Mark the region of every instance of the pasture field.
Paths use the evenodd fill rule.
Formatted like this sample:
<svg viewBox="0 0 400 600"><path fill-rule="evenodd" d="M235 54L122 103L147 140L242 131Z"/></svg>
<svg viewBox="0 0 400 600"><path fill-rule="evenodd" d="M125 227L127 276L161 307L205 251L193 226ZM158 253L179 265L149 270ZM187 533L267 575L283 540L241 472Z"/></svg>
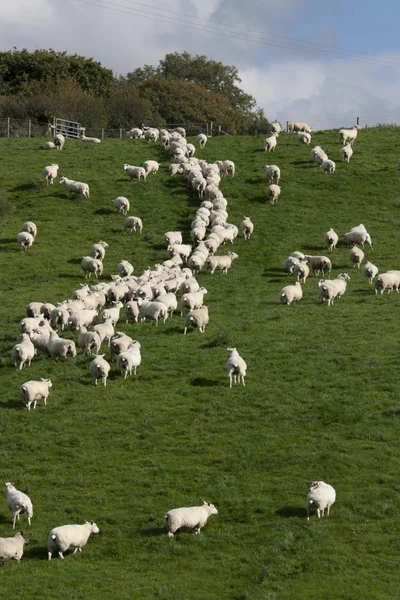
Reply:
<svg viewBox="0 0 400 600"><path fill-rule="evenodd" d="M332 254L333 276L345 271L351 275L346 294L331 307L319 302L316 276L309 275L301 302L289 307L279 305L280 289L295 279L282 271L282 262L293 250L325 255L324 234L331 226L340 234L363 222L372 236L374 249L365 248L365 255L383 271L400 268L400 175L397 166L400 145L398 129L381 129L359 131L350 165L340 162L337 131L314 133L311 146L298 146L295 135L281 134L274 154L263 152L264 136L213 138L198 155L210 160L230 159L236 162L237 175L220 183L228 203L229 221L238 225L244 215L252 217L256 229L250 242L238 238L232 248L240 255L227 275L201 273L197 280L208 289L210 323L203 335L193 330L183 337L183 320L178 313L160 327L147 323L117 325L142 343L142 362L137 375L124 381L113 364L106 388L93 385L88 369L90 359L79 351L76 359L54 360L39 354L30 367L17 372L10 356L27 303L34 301L62 302L84 281L79 262L100 239L108 242L102 280L109 280L121 259L133 261L136 276L149 266L169 258L163 243L164 231L181 229L187 238L199 199L189 190L181 176L168 176L169 158L161 147L139 140L106 140L98 146L68 140L62 152L40 150L41 139L0 139L0 209L1 329L0 448L1 482L10 481L33 498L34 514L30 529L22 516L19 527L29 532L30 541L20 565L12 561L0 570L1 595L5 598L89 600L94 599L186 600L393 599L399 595L400 507L400 381L398 377L400 294L377 295L361 273L351 267L343 243ZM100 528L80 554L47 562L47 535L54 526L94 520ZM199 536L182 533L169 540L163 527L163 516L170 508L201 504L204 498L219 508ZM328 519L305 518L307 484L322 479L336 487L337 500ZM19 404L19 387L24 381L48 376L54 381L47 404L29 412ZM68 201L63 185L46 186L40 170L54 161L60 165L59 174L90 184L91 199L75 196ZM248 365L246 385L229 389L225 368L227 346L236 346ZM111 201L120 194L131 199L131 214L143 218L143 235L127 235ZM162 169L145 183L130 183L121 166L126 162L138 165L149 158L161 161ZM273 207L266 199L265 163L281 167L281 200ZM312 145L320 145L337 164L335 175L326 175L308 159ZM25 220L35 220L39 233L31 250L21 253L15 238ZM0 501L0 537L12 536L11 519L4 497ZM75 332L60 334L75 339Z"/></svg>

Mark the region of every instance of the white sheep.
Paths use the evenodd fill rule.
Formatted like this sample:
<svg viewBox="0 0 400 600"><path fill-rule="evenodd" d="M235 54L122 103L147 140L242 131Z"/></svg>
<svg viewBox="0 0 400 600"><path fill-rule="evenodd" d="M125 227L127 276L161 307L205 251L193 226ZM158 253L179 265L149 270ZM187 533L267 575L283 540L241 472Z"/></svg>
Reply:
<svg viewBox="0 0 400 600"><path fill-rule="evenodd" d="M90 374L94 380L94 381L97 386L97 381L101 380L104 386L106 386L106 382L109 372L110 368L110 364L104 359L104 354L100 355L96 355L94 359L91 361L89 369L90 369Z"/></svg>
<svg viewBox="0 0 400 600"><path fill-rule="evenodd" d="M99 243L92 245L90 252L90 256L101 261L103 261L105 257L105 249L109 247L108 243L104 242L105 241L100 241Z"/></svg>
<svg viewBox="0 0 400 600"><path fill-rule="evenodd" d="M376 278L375 283L375 293L377 294L380 289L381 296L386 289L389 293L393 290L399 291L400 283L400 277L398 272L387 272L381 274Z"/></svg>
<svg viewBox="0 0 400 600"><path fill-rule="evenodd" d="M200 333L204 333L205 327L209 322L209 318L208 307L204 306L189 312L186 317L184 329L184 335L186 335L188 327L191 326L195 328L198 328Z"/></svg>
<svg viewBox="0 0 400 600"><path fill-rule="evenodd" d="M278 166L274 165L264 165L264 170L268 179L271 183L276 179L276 184L279 184L279 182L281 174L280 169Z"/></svg>
<svg viewBox="0 0 400 600"><path fill-rule="evenodd" d="M171 176L178 174L182 174L183 172L183 168L180 160L179 162L175 163L173 163L169 166L168 171Z"/></svg>
<svg viewBox="0 0 400 600"><path fill-rule="evenodd" d="M364 253L361 249L356 246L352 247L354 248L351 248L348 254L350 261L353 265L353 267L357 266L358 270L360 268L360 264L361 264L364 258Z"/></svg>
<svg viewBox="0 0 400 600"><path fill-rule="evenodd" d="M281 192L281 187L275 184L273 184L268 187L267 192L267 196L271 203L271 204L275 204L279 199Z"/></svg>
<svg viewBox="0 0 400 600"><path fill-rule="evenodd" d="M33 408L35 409L37 404L37 400L43 399L46 406L47 400L52 383L50 379L43 379L42 377L41 381L30 380L21 385L20 390L20 399L23 404L30 410L31 404L34 404Z"/></svg>
<svg viewBox="0 0 400 600"><path fill-rule="evenodd" d="M290 133L295 132L302 132L311 133L311 129L309 125L308 125L304 122L292 122L288 124L288 130Z"/></svg>
<svg viewBox="0 0 400 600"><path fill-rule="evenodd" d="M353 154L353 150L350 144L345 146L340 149L340 154L343 162L345 162L349 163L350 159Z"/></svg>
<svg viewBox="0 0 400 600"><path fill-rule="evenodd" d="M141 353L140 351L141 347L140 343L134 340L128 347L125 351L120 353L117 358L117 367L126 380L128 375L132 375L132 370L133 370L135 377L137 368L141 363Z"/></svg>
<svg viewBox="0 0 400 600"><path fill-rule="evenodd" d="M65 143L65 137L60 133L59 133L55 135L54 142L55 146L57 149L58 150L62 150Z"/></svg>
<svg viewBox="0 0 400 600"><path fill-rule="evenodd" d="M289 305L296 301L299 301L303 295L302 288L299 282L294 283L296 284L286 286L281 290L280 297L280 303Z"/></svg>
<svg viewBox="0 0 400 600"><path fill-rule="evenodd" d="M190 293L186 293L182 295L179 308L181 312L182 317L185 308L192 310L199 308L203 305L204 297L208 292L206 288L202 287L196 292Z"/></svg>
<svg viewBox="0 0 400 600"><path fill-rule="evenodd" d="M86 199L90 199L90 192L88 184L71 180L64 176L60 178L59 183L64 185L65 188L68 192L68 198L71 198L71 193L75 193L83 195Z"/></svg>
<svg viewBox="0 0 400 600"><path fill-rule="evenodd" d="M327 274L329 278L332 269L332 265L331 261L328 257L324 256L317 255L313 256L309 255L305 255L305 259L313 271L314 275L319 274Z"/></svg>
<svg viewBox="0 0 400 600"><path fill-rule="evenodd" d="M327 246L330 251L332 251L335 249L338 242L338 236L335 231L331 228L328 232L325 233L324 238L325 245Z"/></svg>
<svg viewBox="0 0 400 600"><path fill-rule="evenodd" d="M244 218L239 225L239 228L244 237L245 240L249 240L254 230L254 225L250 218L245 216Z"/></svg>
<svg viewBox="0 0 400 600"><path fill-rule="evenodd" d="M47 345L49 341L52 329L50 325L46 321L46 324L35 329L29 334L31 340L36 350L40 350L44 352L47 351Z"/></svg>
<svg viewBox="0 0 400 600"><path fill-rule="evenodd" d="M351 230L343 235L343 241L348 244L359 244L363 246L366 242L372 249L372 242L370 234L366 230L356 229L356 228Z"/></svg>
<svg viewBox="0 0 400 600"><path fill-rule="evenodd" d="M29 233L25 231L21 231L17 236L17 241L20 245L22 251L27 251L32 245L34 241L34 237Z"/></svg>
<svg viewBox="0 0 400 600"><path fill-rule="evenodd" d="M177 310L177 300L176 295L172 292L167 292L169 293L162 294L157 297L157 301L162 303L166 305L167 309L171 316L174 311Z"/></svg>
<svg viewBox="0 0 400 600"><path fill-rule="evenodd" d="M125 197L121 196L119 196L112 201L115 208L117 209L118 213L120 213L125 216L126 216L130 209L130 204L129 200Z"/></svg>
<svg viewBox="0 0 400 600"><path fill-rule="evenodd" d="M39 316L35 317L27 317L21 320L19 324L19 332L22 333L29 333L31 332L38 327L45 324L45 320L43 318L41 314Z"/></svg>
<svg viewBox="0 0 400 600"><path fill-rule="evenodd" d="M21 371L26 362L31 367L31 362L37 352L34 346L27 333L22 333L21 338L23 339L12 348L12 359L15 366Z"/></svg>
<svg viewBox="0 0 400 600"><path fill-rule="evenodd" d="M164 234L164 241L167 246L167 247L176 244L182 244L182 233L179 231L169 231Z"/></svg>
<svg viewBox="0 0 400 600"><path fill-rule="evenodd" d="M315 481L310 484L308 496L307 497L307 521L309 518L310 508L314 505L316 508L318 518L323 517L325 509L327 509L327 516L329 516L330 508L336 500L336 492L332 486L322 481Z"/></svg>
<svg viewBox="0 0 400 600"><path fill-rule="evenodd" d="M30 221L24 222L21 228L21 232L28 232L35 240L37 233L37 227L35 223Z"/></svg>
<svg viewBox="0 0 400 600"><path fill-rule="evenodd" d="M310 133L303 131L298 131L297 134L297 139L299 143L309 145L311 141L311 137Z"/></svg>
<svg viewBox="0 0 400 600"><path fill-rule="evenodd" d="M320 146L317 146L312 149L311 153L311 157L312 161L318 163L316 164L321 165L324 160L328 159L328 155L324 152Z"/></svg>
<svg viewBox="0 0 400 600"><path fill-rule="evenodd" d="M141 219L139 217L131 216L126 218L123 224L124 227L127 232L132 234L132 233L136 232L137 228L139 230L139 234L141 234L143 228L143 224Z"/></svg>
<svg viewBox="0 0 400 600"><path fill-rule="evenodd" d="M46 166L42 171L42 173L45 179L47 186L53 184L53 180L57 177L59 167L58 164L51 164L53 165Z"/></svg>
<svg viewBox="0 0 400 600"><path fill-rule="evenodd" d="M50 339L48 343L47 348L51 356L53 356L57 358L61 356L67 359L68 354L69 355L76 358L76 348L75 344L73 340L64 339L59 337L56 331L51 331L50 335Z"/></svg>
<svg viewBox="0 0 400 600"><path fill-rule="evenodd" d="M108 345L110 345L110 341L114 333L114 327L110 319L93 327L93 331L96 332L100 339L100 343L102 344L104 340L108 340Z"/></svg>
<svg viewBox="0 0 400 600"><path fill-rule="evenodd" d="M52 149L56 149L56 144L55 146L54 142L48 141L49 142L45 142L42 146L42 148L48 150Z"/></svg>
<svg viewBox="0 0 400 600"><path fill-rule="evenodd" d="M113 326L115 326L119 319L120 315L120 311L123 307L123 306L122 302L117 302L113 307L104 309L100 316L102 324L103 323L107 321L111 322Z"/></svg>
<svg viewBox="0 0 400 600"><path fill-rule="evenodd" d="M103 269L103 265L101 261L90 256L84 256L81 262L81 267L85 274L85 278L89 278L93 272L97 279L102 275Z"/></svg>
<svg viewBox="0 0 400 600"><path fill-rule="evenodd" d="M272 123L271 124L271 132L274 132L280 134L282 130L282 127L279 121L278 122L277 120Z"/></svg>
<svg viewBox="0 0 400 600"><path fill-rule="evenodd" d="M274 132L273 132L270 137L266 138L264 144L264 150L268 152L270 152L274 151L274 150L277 145L277 140L278 134Z"/></svg>
<svg viewBox="0 0 400 600"><path fill-rule="evenodd" d="M19 562L22 558L25 544L29 544L29 537L21 531L16 533L14 537L10 538L6 538L0 537L0 563L4 563L8 560L13 559Z"/></svg>
<svg viewBox="0 0 400 600"><path fill-rule="evenodd" d="M350 129L341 129L339 132L339 137L340 143L342 143L344 147L347 144L351 145L354 142L357 137L358 132L360 129L359 125L355 125Z"/></svg>
<svg viewBox="0 0 400 600"><path fill-rule="evenodd" d="M156 161L152 160L148 160L143 163L143 167L148 175L148 174L152 173L155 175L158 171L160 167L159 163Z"/></svg>
<svg viewBox="0 0 400 600"><path fill-rule="evenodd" d="M170 251L171 256L178 254L183 260L187 261L187 259L191 253L193 247L189 244L172 244L167 247L169 253Z"/></svg>
<svg viewBox="0 0 400 600"><path fill-rule="evenodd" d="M139 182L142 177L146 182L147 173L146 169L142 167L133 166L126 163L122 166L130 178L131 182L134 178L139 180Z"/></svg>
<svg viewBox="0 0 400 600"><path fill-rule="evenodd" d="M168 531L168 537L173 537L177 530L182 528L192 530L194 530L195 534L199 534L201 530L206 524L210 515L218 514L218 511L214 505L208 502L204 501L203 506L186 507L169 510L164 517Z"/></svg>
<svg viewBox="0 0 400 600"><path fill-rule="evenodd" d="M50 321L53 326L57 326L57 325L61 326L62 331L68 323L69 317L70 316L68 310L61 305L59 305L51 312L50 317Z"/></svg>
<svg viewBox="0 0 400 600"><path fill-rule="evenodd" d="M138 128L132 128L131 130L127 132L127 137L131 139L141 139L144 137L144 133L142 129Z"/></svg>
<svg viewBox="0 0 400 600"><path fill-rule="evenodd" d="M309 274L309 268L306 262L304 262L300 260L297 264L294 265L293 269L293 273L296 277L299 282L303 284L304 284Z"/></svg>
<svg viewBox="0 0 400 600"><path fill-rule="evenodd" d="M350 281L350 276L346 273L341 273L336 279L332 280L321 280L318 285L319 285L319 293L322 303L326 298L329 307L333 302L336 297L341 297L345 293L348 281Z"/></svg>
<svg viewBox="0 0 400 600"><path fill-rule="evenodd" d="M78 335L77 346L85 352L86 350L90 356L93 350L95 355L97 355L100 349L101 345L101 340L99 334L95 331L87 331L87 327L80 325L78 329Z"/></svg>
<svg viewBox="0 0 400 600"><path fill-rule="evenodd" d="M336 172L335 171L336 166L335 162L327 158L321 162L321 166L324 172L332 174Z"/></svg>
<svg viewBox="0 0 400 600"><path fill-rule="evenodd" d="M26 309L27 317L30 318L37 318L41 317L41 311L40 313L41 306L44 304L41 302L33 302L29 303Z"/></svg>
<svg viewBox="0 0 400 600"><path fill-rule="evenodd" d="M14 530L17 519L19 521L20 514L26 513L27 515L29 526L31 523L31 519L33 516L33 506L30 498L24 493L20 491L15 488L13 483L7 482L5 483L6 493L6 497L7 505L11 513L12 517L13 525Z"/></svg>
<svg viewBox="0 0 400 600"><path fill-rule="evenodd" d="M234 252L228 252L228 255L216 256L209 256L206 261L206 265L208 269L210 269L212 275L216 270L220 270L227 275L228 270L231 266L233 260L234 260L240 257Z"/></svg>
<svg viewBox="0 0 400 600"><path fill-rule="evenodd" d="M112 361L122 352L126 351L129 346L134 340L129 336L128 336L122 332L117 332L111 337L110 350L110 357Z"/></svg>
<svg viewBox="0 0 400 600"><path fill-rule="evenodd" d="M199 144L199 145L202 150L205 146L208 140L207 136L205 134L201 133L197 135L196 139Z"/></svg>
<svg viewBox="0 0 400 600"><path fill-rule="evenodd" d="M139 315L142 321L147 319L156 321L156 326L158 326L158 321L160 317L164 324L168 316L168 310L165 304L159 301L143 300L142 298L138 298L137 301L139 308Z"/></svg>
<svg viewBox="0 0 400 600"><path fill-rule="evenodd" d="M144 131L144 138L150 142L153 141L153 142L157 142L159 138L159 130L155 128L149 128Z"/></svg>
<svg viewBox="0 0 400 600"><path fill-rule="evenodd" d="M226 364L226 368L230 383L230 388L232 388L232 378L234 383L242 381L244 387L245 385L244 377L246 377L247 365L243 358L238 353L236 348L227 348L228 356L228 360Z"/></svg>
<svg viewBox="0 0 400 600"><path fill-rule="evenodd" d="M294 272L294 268L300 264L300 259L295 256L290 255L284 262L282 266L284 270L287 271L292 274Z"/></svg>
<svg viewBox="0 0 400 600"><path fill-rule="evenodd" d="M83 142L90 143L99 144L101 143L101 139L93 137L87 137L86 135L82 134L80 138Z"/></svg>
<svg viewBox="0 0 400 600"><path fill-rule="evenodd" d="M66 525L53 528L50 532L48 538L48 560L51 560L53 552L57 551L61 559L64 559L63 553L70 548L74 548L74 555L77 551L81 552L83 547L87 544L89 537L92 533L99 533L99 527L92 521L86 522L82 525Z"/></svg>
<svg viewBox="0 0 400 600"><path fill-rule="evenodd" d="M378 267L371 262L367 261L364 266L362 270L362 274L367 278L369 283L372 284L373 279L377 276L378 272Z"/></svg>

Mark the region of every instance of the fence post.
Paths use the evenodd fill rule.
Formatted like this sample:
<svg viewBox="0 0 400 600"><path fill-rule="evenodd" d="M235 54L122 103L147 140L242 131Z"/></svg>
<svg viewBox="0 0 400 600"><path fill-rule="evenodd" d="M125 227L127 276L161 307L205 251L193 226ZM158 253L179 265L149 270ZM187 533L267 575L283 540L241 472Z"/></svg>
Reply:
<svg viewBox="0 0 400 600"><path fill-rule="evenodd" d="M28 138L32 137L31 136L31 119L29 119L28 122Z"/></svg>
<svg viewBox="0 0 400 600"><path fill-rule="evenodd" d="M221 136L221 125L218 125L218 135Z"/></svg>
<svg viewBox="0 0 400 600"><path fill-rule="evenodd" d="M213 135L213 123L211 120L210 125L210 137L214 136Z"/></svg>
<svg viewBox="0 0 400 600"><path fill-rule="evenodd" d="M123 135L122 136L122 131L123 131L121 127L120 129L120 139L122 139Z"/></svg>
<svg viewBox="0 0 400 600"><path fill-rule="evenodd" d="M56 129L56 117L53 117L53 136L55 136L57 132Z"/></svg>
<svg viewBox="0 0 400 600"><path fill-rule="evenodd" d="M209 135L209 124L207 121L206 126L206 134L208 138Z"/></svg>
<svg viewBox="0 0 400 600"><path fill-rule="evenodd" d="M357 116L357 120L356 124L359 126L360 122L360 118L361 117Z"/></svg>
<svg viewBox="0 0 400 600"><path fill-rule="evenodd" d="M289 123L290 122L286 121L286 132L288 132L288 129Z"/></svg>
<svg viewBox="0 0 400 600"><path fill-rule="evenodd" d="M101 139L104 139L104 128L102 128L101 131Z"/></svg>
<svg viewBox="0 0 400 600"><path fill-rule="evenodd" d="M10 117L7 117L7 138L11 137L10 136Z"/></svg>

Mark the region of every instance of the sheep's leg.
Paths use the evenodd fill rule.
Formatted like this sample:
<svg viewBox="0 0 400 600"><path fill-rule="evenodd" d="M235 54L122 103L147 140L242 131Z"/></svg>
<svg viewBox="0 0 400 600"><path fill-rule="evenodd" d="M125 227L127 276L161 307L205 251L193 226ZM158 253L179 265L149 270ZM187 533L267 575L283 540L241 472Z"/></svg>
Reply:
<svg viewBox="0 0 400 600"><path fill-rule="evenodd" d="M31 525L31 519L28 515L28 524Z"/></svg>
<svg viewBox="0 0 400 600"><path fill-rule="evenodd" d="M330 505L328 505L327 508L327 516L329 516L330 510Z"/></svg>
<svg viewBox="0 0 400 600"><path fill-rule="evenodd" d="M48 560L50 561L52 558L52 552L50 551L48 551Z"/></svg>
<svg viewBox="0 0 400 600"><path fill-rule="evenodd" d="M244 376L242 376L242 381L244 387L245 385L245 383Z"/></svg>
<svg viewBox="0 0 400 600"><path fill-rule="evenodd" d="M59 550L59 554L58 552L60 558L63 559L64 559L63 553L60 551Z"/></svg>
<svg viewBox="0 0 400 600"><path fill-rule="evenodd" d="M229 376L230 384L230 388L232 388L232 374L230 371Z"/></svg>

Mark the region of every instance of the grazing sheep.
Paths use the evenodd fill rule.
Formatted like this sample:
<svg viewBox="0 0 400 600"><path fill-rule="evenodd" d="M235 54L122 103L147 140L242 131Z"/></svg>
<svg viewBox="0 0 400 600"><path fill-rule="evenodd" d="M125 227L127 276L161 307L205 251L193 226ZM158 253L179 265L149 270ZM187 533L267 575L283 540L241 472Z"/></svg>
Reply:
<svg viewBox="0 0 400 600"><path fill-rule="evenodd" d="M97 309L84 309L71 313L68 322L68 324L71 330L78 330L80 326L87 327L93 325L96 320L98 313Z"/></svg>
<svg viewBox="0 0 400 600"><path fill-rule="evenodd" d="M123 225L127 232L132 234L132 233L136 232L137 228L139 230L139 234L141 234L143 228L143 224L141 219L139 217L131 216L126 218Z"/></svg>
<svg viewBox="0 0 400 600"><path fill-rule="evenodd" d="M152 173L155 175L158 171L160 167L159 163L156 161L152 160L148 160L143 163L143 167L148 175Z"/></svg>
<svg viewBox="0 0 400 600"><path fill-rule="evenodd" d="M103 261L105 256L105 249L109 247L108 243L107 243L103 241L98 242L100 243L95 244L91 247L90 256L101 261Z"/></svg>
<svg viewBox="0 0 400 600"><path fill-rule="evenodd" d="M302 289L300 283L296 282L295 284L286 286L281 290L280 297L280 303L289 305L292 303L301 299L303 295Z"/></svg>
<svg viewBox="0 0 400 600"><path fill-rule="evenodd" d="M126 163L123 166L123 167L125 171L128 175L131 182L134 178L140 180L142 177L146 182L147 173L146 169L142 167L133 166Z"/></svg>
<svg viewBox="0 0 400 600"><path fill-rule="evenodd" d="M210 515L218 514L218 511L214 505L205 501L202 506L188 507L179 508L168 511L164 517L168 531L168 537L173 537L177 530L182 528L187 529L194 530L195 534L200 534L201 528L205 526Z"/></svg>
<svg viewBox="0 0 400 600"><path fill-rule="evenodd" d="M272 134L265 140L264 145L264 150L268 152L270 152L274 151L276 146L277 146L277 140L278 134L274 132L272 132Z"/></svg>
<svg viewBox="0 0 400 600"><path fill-rule="evenodd" d="M55 146L54 142L48 141L49 142L45 142L42 146L43 149L48 150L52 149L56 149L56 144Z"/></svg>
<svg viewBox="0 0 400 600"><path fill-rule="evenodd" d="M322 169L327 173L333 174L335 171L336 166L335 162L327 158L323 160L321 164Z"/></svg>
<svg viewBox="0 0 400 600"><path fill-rule="evenodd" d="M41 302L32 302L27 306L26 311L28 319L29 318L40 318L41 316L41 311L40 313L41 306L44 304Z"/></svg>
<svg viewBox="0 0 400 600"><path fill-rule="evenodd" d="M181 315L182 317L185 308L192 310L199 308L203 305L204 295L208 293L206 288L202 287L196 292L183 294L180 303L180 307Z"/></svg>
<svg viewBox="0 0 400 600"><path fill-rule="evenodd" d="M53 181L57 176L59 167L58 164L51 164L53 165L46 166L42 171L42 173L45 179L46 183L47 186L52 185L53 185Z"/></svg>
<svg viewBox="0 0 400 600"><path fill-rule="evenodd" d="M350 159L353 154L353 150L351 146L352 145L347 145L340 149L340 154L343 162L345 162L349 163Z"/></svg>
<svg viewBox="0 0 400 600"><path fill-rule="evenodd" d="M90 143L100 144L101 143L101 139L93 137L87 137L86 135L82 134L80 138L83 142Z"/></svg>
<svg viewBox="0 0 400 600"><path fill-rule="evenodd" d="M198 328L200 333L204 333L205 327L209 321L208 307L203 306L199 308L189 312L186 317L184 329L184 335L186 335L188 327L191 326L195 328Z"/></svg>
<svg viewBox="0 0 400 600"><path fill-rule="evenodd" d="M309 268L306 262L304 262L301 260L296 264L294 265L293 269L293 273L296 277L298 282L304 284L309 274Z"/></svg>
<svg viewBox="0 0 400 600"><path fill-rule="evenodd" d="M328 155L324 152L320 146L317 146L312 149L311 153L311 157L312 161L318 163L316 164L321 165L324 160L328 159Z"/></svg>
<svg viewBox="0 0 400 600"><path fill-rule="evenodd" d="M317 256L305 255L305 259L313 271L314 275L319 274L327 274L330 278L330 273L332 269L332 265L331 261L328 257L324 256Z"/></svg>
<svg viewBox="0 0 400 600"><path fill-rule="evenodd" d="M367 278L369 283L372 284L373 279L377 276L378 272L378 267L369 261L367 261L364 266L362 270L363 275Z"/></svg>
<svg viewBox="0 0 400 600"><path fill-rule="evenodd" d="M322 481L315 481L310 484L308 496L307 497L307 520L309 520L309 516L310 508L315 504L318 518L323 517L325 509L327 509L327 516L329 516L330 508L336 500L336 492L332 486Z"/></svg>
<svg viewBox="0 0 400 600"><path fill-rule="evenodd" d="M227 275L228 270L231 266L233 260L234 260L240 257L234 252L228 252L228 255L216 256L209 256L206 261L206 265L208 269L210 269L212 275L216 270L220 270Z"/></svg>
<svg viewBox="0 0 400 600"><path fill-rule="evenodd" d="M275 184L273 184L268 187L267 192L267 196L271 203L271 204L275 204L279 199L281 192L281 187Z"/></svg>
<svg viewBox="0 0 400 600"><path fill-rule="evenodd" d="M228 356L228 360L226 364L226 368L230 383L230 388L232 388L232 378L234 383L242 381L244 387L245 385L244 377L246 376L247 365L243 359L238 353L236 348L227 348Z"/></svg>
<svg viewBox="0 0 400 600"><path fill-rule="evenodd" d="M64 339L59 337L56 331L51 331L50 338L47 348L51 356L53 356L57 358L61 356L67 359L67 355L71 355L72 357L76 357L76 348L75 344L73 340Z"/></svg>
<svg viewBox="0 0 400 600"><path fill-rule="evenodd" d="M196 139L199 144L199 145L202 150L205 146L208 140L207 136L205 134L201 133L197 135Z"/></svg>
<svg viewBox="0 0 400 600"><path fill-rule="evenodd" d="M400 280L399 271L389 272L383 273L376 278L375 283L375 293L377 294L380 289L381 296L386 289L389 293L393 290L399 291L400 284Z"/></svg>
<svg viewBox="0 0 400 600"><path fill-rule="evenodd" d="M343 235L343 241L348 244L359 244L363 246L366 242L372 249L372 241L369 233L365 230L353 229Z"/></svg>
<svg viewBox="0 0 400 600"><path fill-rule="evenodd" d="M100 355L96 355L94 359L90 364L90 374L94 380L96 386L98 380L101 380L104 386L106 386L106 382L109 372L110 368L110 364L104 359L104 354Z"/></svg>
<svg viewBox="0 0 400 600"><path fill-rule="evenodd" d="M183 168L181 163L180 161L177 163L173 163L169 166L168 171L171 176L178 174L182 174L183 172Z"/></svg>
<svg viewBox="0 0 400 600"><path fill-rule="evenodd" d="M33 506L30 498L24 493L20 491L15 488L13 483L7 482L3 485L5 485L6 491L6 497L7 505L11 513L12 517L13 525L14 530L17 519L19 521L20 514L27 514L29 526L31 523L31 519L33 516Z"/></svg>
<svg viewBox="0 0 400 600"><path fill-rule="evenodd" d="M21 245L21 250L26 251L31 247L34 241L34 237L29 233L24 231L22 231L18 234L17 238L17 242Z"/></svg>
<svg viewBox="0 0 400 600"><path fill-rule="evenodd" d="M338 242L338 236L335 231L331 228L328 232L325 233L324 240L325 244L331 252L335 249Z"/></svg>
<svg viewBox="0 0 400 600"><path fill-rule="evenodd" d="M21 232L27 232L31 234L33 238L35 238L37 234L37 227L35 223L30 221L23 223L23 225L21 227Z"/></svg>
<svg viewBox="0 0 400 600"><path fill-rule="evenodd" d="M55 326L59 325L63 331L68 322L70 316L68 310L61 305L55 308L50 314L50 319L51 325Z"/></svg>
<svg viewBox="0 0 400 600"><path fill-rule="evenodd" d="M187 259L190 255L192 251L192 246L189 244L173 244L168 246L167 250L170 252L171 256L178 254L184 261L187 261Z"/></svg>
<svg viewBox="0 0 400 600"><path fill-rule="evenodd" d="M122 302L117 302L113 307L109 308L103 310L100 316L102 324L103 322L110 321L114 327L118 321L120 317L120 311L123 307L123 306Z"/></svg>
<svg viewBox="0 0 400 600"><path fill-rule="evenodd" d="M101 340L99 334L95 331L87 331L86 327L80 325L78 331L79 331L77 343L79 348L81 348L84 352L87 351L89 355L92 355L92 351L93 349L96 356L100 350L101 344Z"/></svg>
<svg viewBox="0 0 400 600"><path fill-rule="evenodd" d="M276 184L279 184L279 182L281 174L280 169L278 166L274 165L264 165L264 170L268 179L271 183L276 179Z"/></svg>
<svg viewBox="0 0 400 600"><path fill-rule="evenodd" d="M117 209L118 213L120 213L125 216L126 216L130 209L130 204L129 200L125 197L120 196L118 197L112 201L115 208Z"/></svg>
<svg viewBox="0 0 400 600"><path fill-rule="evenodd" d="M31 367L31 361L36 354L36 350L34 346L27 333L22 333L21 338L23 339L12 348L12 359L15 366L21 371L26 362Z"/></svg>
<svg viewBox="0 0 400 600"><path fill-rule="evenodd" d="M300 144L304 144L309 145L311 141L311 137L310 133L303 131L298 131L297 134L297 139Z"/></svg>
<svg viewBox="0 0 400 600"><path fill-rule="evenodd" d="M8 560L13 559L19 562L22 558L25 544L29 544L29 537L21 531L16 533L14 537L10 538L4 538L0 537L0 562L4 564Z"/></svg>
<svg viewBox="0 0 400 600"><path fill-rule="evenodd" d="M131 130L127 132L127 137L131 139L141 139L144 137L144 133L142 129L138 128L132 128Z"/></svg>
<svg viewBox="0 0 400 600"><path fill-rule="evenodd" d="M144 300L141 298L137 298L137 303L139 307L139 315L142 321L147 319L156 321L156 326L158 326L158 322L159 318L162 318L164 324L168 316L168 310L165 304L158 301Z"/></svg>
<svg viewBox="0 0 400 600"><path fill-rule="evenodd" d="M87 544L89 537L92 533L99 533L99 527L92 521L86 522L82 525L70 525L60 526L52 529L48 537L48 560L51 560L53 552L57 551L61 559L64 559L63 553L70 548L74 548L74 555L77 551L81 552L83 547Z"/></svg>
<svg viewBox="0 0 400 600"><path fill-rule="evenodd" d="M135 377L137 368L141 363L141 353L140 351L141 347L140 343L135 340L128 346L126 351L120 353L117 358L117 367L126 380L128 375L132 375L132 370L133 370Z"/></svg>
<svg viewBox="0 0 400 600"><path fill-rule="evenodd" d="M292 274L294 271L295 266L299 265L300 263L300 259L295 256L290 256L284 261L283 265L283 269L288 272Z"/></svg>
<svg viewBox="0 0 400 600"><path fill-rule="evenodd" d="M43 379L43 377L40 381L31 380L24 383L20 388L20 397L21 401L29 410L33 401L34 405L33 408L35 409L37 404L37 400L43 399L46 406L47 404L47 400L52 383L50 379Z"/></svg>
<svg viewBox="0 0 400 600"><path fill-rule="evenodd" d="M65 138L61 133L57 133L59 134L56 134L54 139L54 143L57 149L58 150L62 150L65 143Z"/></svg>
<svg viewBox="0 0 400 600"><path fill-rule="evenodd" d="M350 276L346 273L342 273L335 279L326 281L322 279L319 283L319 293L322 303L326 298L329 307L333 302L336 297L341 297L345 293L348 281L350 281Z"/></svg>
<svg viewBox="0 0 400 600"><path fill-rule="evenodd" d="M103 271L103 265L101 261L90 256L84 256L81 262L81 267L85 274L85 278L90 278L91 274L94 273L97 279L102 275Z"/></svg>
<svg viewBox="0 0 400 600"><path fill-rule="evenodd" d="M353 267L357 266L358 270L360 268L360 264L361 264L364 258L364 253L361 249L356 246L352 247L354 248L351 248L348 254L350 261L353 265Z"/></svg>
<svg viewBox="0 0 400 600"><path fill-rule="evenodd" d="M88 184L71 180L63 176L59 179L59 184L64 184L65 189L68 191L68 198L71 198L71 193L75 193L83 195L86 199L90 199L90 193Z"/></svg>
<svg viewBox="0 0 400 600"><path fill-rule="evenodd" d="M254 230L254 225L251 220L250 217L245 216L243 220L240 224L239 227L240 230L243 234L245 240L249 240Z"/></svg>
<svg viewBox="0 0 400 600"><path fill-rule="evenodd" d="M360 129L359 125L355 125L350 129L341 129L339 132L339 137L340 143L342 143L344 147L347 144L351 145L354 142L357 137L358 132Z"/></svg>
<svg viewBox="0 0 400 600"><path fill-rule="evenodd" d="M288 130L290 133L295 132L302 132L311 133L311 129L309 125L308 125L304 122L292 122L288 124Z"/></svg>

